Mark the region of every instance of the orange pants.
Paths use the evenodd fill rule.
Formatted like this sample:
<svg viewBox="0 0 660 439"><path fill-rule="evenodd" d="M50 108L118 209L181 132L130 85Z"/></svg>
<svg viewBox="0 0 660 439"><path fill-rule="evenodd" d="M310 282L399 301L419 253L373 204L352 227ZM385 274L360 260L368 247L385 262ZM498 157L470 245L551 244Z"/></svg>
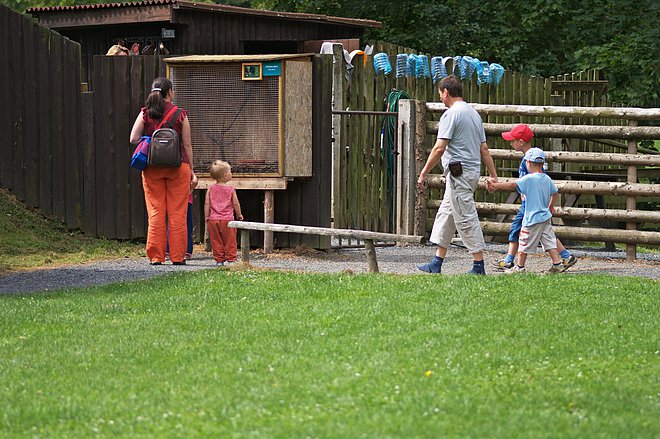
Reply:
<svg viewBox="0 0 660 439"><path fill-rule="evenodd" d="M235 261L237 256L237 251L236 228L228 228L229 221L221 220L208 220L207 225L211 242L214 259L218 262Z"/></svg>
<svg viewBox="0 0 660 439"><path fill-rule="evenodd" d="M187 209L191 177L191 170L189 164L183 162L179 168L171 168L152 166L148 166L142 173L143 186L148 217L148 229L146 249L147 256L151 262L164 262L167 244L167 231L169 227L169 249L172 262L179 262L184 261L187 242Z"/></svg>

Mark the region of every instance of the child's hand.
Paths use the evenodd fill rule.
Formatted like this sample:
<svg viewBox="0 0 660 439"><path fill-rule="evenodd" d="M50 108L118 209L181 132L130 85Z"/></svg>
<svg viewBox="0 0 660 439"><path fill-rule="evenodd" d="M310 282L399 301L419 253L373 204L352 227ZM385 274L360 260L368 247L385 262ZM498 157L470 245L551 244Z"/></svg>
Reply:
<svg viewBox="0 0 660 439"><path fill-rule="evenodd" d="M487 190L489 193L493 193L496 189L494 185L493 186L493 182L491 179L487 179L486 181L487 185Z"/></svg>
<svg viewBox="0 0 660 439"><path fill-rule="evenodd" d="M190 183L190 192L192 193L197 186L198 184L198 179L195 173L193 171Z"/></svg>
<svg viewBox="0 0 660 439"><path fill-rule="evenodd" d="M242 214L238 214L237 216L237 220L242 221L244 218Z"/></svg>

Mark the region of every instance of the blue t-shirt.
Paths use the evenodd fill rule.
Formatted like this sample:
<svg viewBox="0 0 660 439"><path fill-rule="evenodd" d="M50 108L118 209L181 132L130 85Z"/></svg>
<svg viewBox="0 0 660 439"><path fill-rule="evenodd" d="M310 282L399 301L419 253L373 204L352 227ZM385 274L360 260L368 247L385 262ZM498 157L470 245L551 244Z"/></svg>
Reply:
<svg viewBox="0 0 660 439"><path fill-rule="evenodd" d="M525 210L522 225L527 226L540 223L550 219L552 215L548 207L551 196L558 191L551 178L544 173L531 173L517 180L517 188L519 192L525 196Z"/></svg>
<svg viewBox="0 0 660 439"><path fill-rule="evenodd" d="M529 171L527 167L525 158L523 157L519 166L518 174L518 178L521 178L529 174ZM521 195L521 204L524 205L525 203L525 197ZM546 173L546 170L547 164L544 164L542 171L544 173Z"/></svg>

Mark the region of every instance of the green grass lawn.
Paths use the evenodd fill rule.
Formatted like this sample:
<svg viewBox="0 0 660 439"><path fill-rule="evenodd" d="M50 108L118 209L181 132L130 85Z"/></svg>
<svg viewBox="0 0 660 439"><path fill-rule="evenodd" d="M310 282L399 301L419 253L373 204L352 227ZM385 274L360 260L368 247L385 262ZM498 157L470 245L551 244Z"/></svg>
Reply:
<svg viewBox="0 0 660 439"><path fill-rule="evenodd" d="M656 438L660 436L660 287L656 280L602 276L496 276L481 278L463 276L317 275L245 270L211 270L171 275L153 280L54 293L0 297L0 437L114 437L395 438L488 437L513 438Z"/></svg>

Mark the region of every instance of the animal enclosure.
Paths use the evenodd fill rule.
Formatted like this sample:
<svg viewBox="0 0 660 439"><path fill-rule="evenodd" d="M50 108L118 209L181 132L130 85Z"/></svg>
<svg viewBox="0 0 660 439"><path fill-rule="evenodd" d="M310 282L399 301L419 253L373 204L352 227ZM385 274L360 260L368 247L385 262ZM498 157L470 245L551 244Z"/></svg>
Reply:
<svg viewBox="0 0 660 439"><path fill-rule="evenodd" d="M290 55L264 56L194 56L166 59L168 73L176 91L175 102L187 110L191 126L192 142L195 147L194 171L205 176L211 162L219 158L230 163L235 176L282 177L310 177L312 173L312 64L309 56Z"/></svg>

